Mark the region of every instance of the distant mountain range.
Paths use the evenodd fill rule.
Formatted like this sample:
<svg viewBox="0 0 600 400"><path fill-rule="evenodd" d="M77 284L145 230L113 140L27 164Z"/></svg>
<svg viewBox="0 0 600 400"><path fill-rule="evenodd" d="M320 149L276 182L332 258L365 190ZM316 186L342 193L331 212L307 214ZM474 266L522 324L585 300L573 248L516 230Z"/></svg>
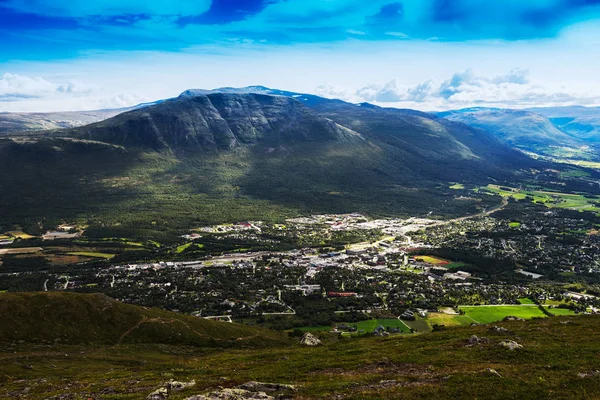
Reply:
<svg viewBox="0 0 600 400"><path fill-rule="evenodd" d="M543 154L554 154L555 150L551 148L588 146L597 147L600 143L600 108L572 107L553 107L551 108L535 108L524 110L519 110L488 108L472 108L436 113L437 116L462 123L485 130L507 144L521 149Z"/></svg>

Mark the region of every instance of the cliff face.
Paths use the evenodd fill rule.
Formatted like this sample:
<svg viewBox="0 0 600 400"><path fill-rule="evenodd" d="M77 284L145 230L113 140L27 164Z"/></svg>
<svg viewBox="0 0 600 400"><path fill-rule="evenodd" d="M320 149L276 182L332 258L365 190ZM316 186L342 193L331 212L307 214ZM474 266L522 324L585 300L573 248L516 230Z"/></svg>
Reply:
<svg viewBox="0 0 600 400"><path fill-rule="evenodd" d="M175 150L228 150L236 147L253 145L261 142L274 145L302 142L315 142L348 139L359 135L327 119L322 117L292 98L254 94L231 94L217 93L192 97L174 99L157 105L125 113L99 123L68 131L69 134L81 138L97 140L115 144L155 149L171 148Z"/></svg>

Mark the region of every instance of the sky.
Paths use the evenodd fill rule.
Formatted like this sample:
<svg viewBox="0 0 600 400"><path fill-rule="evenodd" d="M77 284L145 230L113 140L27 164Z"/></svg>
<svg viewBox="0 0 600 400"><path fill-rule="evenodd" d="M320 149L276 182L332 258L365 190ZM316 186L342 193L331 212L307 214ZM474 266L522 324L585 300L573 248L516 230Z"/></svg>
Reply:
<svg viewBox="0 0 600 400"><path fill-rule="evenodd" d="M569 105L600 106L600 0L190 0L0 0L0 111L57 111L117 108L176 96L186 89L257 85L359 102L367 101L378 105L435 111L479 106L516 108Z"/></svg>

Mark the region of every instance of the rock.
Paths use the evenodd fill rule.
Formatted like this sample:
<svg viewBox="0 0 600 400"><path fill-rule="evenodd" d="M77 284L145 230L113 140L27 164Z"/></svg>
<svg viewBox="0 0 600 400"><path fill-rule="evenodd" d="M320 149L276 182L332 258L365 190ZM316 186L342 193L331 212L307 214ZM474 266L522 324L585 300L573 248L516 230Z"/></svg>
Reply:
<svg viewBox="0 0 600 400"><path fill-rule="evenodd" d="M524 321L526 320L515 316L508 316L504 318L503 321Z"/></svg>
<svg viewBox="0 0 600 400"><path fill-rule="evenodd" d="M495 375L499 377L502 377L502 375L496 371L497 370L491 368L487 368L486 371L487 372L491 374Z"/></svg>
<svg viewBox="0 0 600 400"><path fill-rule="evenodd" d="M494 333L508 334L509 331L506 328L502 327L494 326L488 329L489 332Z"/></svg>
<svg viewBox="0 0 600 400"><path fill-rule="evenodd" d="M301 338L300 343L301 345L310 346L317 346L323 343L316 337L312 334L308 332L304 334L305 335Z"/></svg>
<svg viewBox="0 0 600 400"><path fill-rule="evenodd" d="M473 346L483 344L489 343L489 339L482 337L481 338L475 335L472 335L468 340L468 344L469 346Z"/></svg>
<svg viewBox="0 0 600 400"><path fill-rule="evenodd" d="M218 390L202 395L196 395L188 398L185 400L275 400L275 397L268 395L263 392L255 392L243 389L233 388L235 389L224 389Z"/></svg>
<svg viewBox="0 0 600 400"><path fill-rule="evenodd" d="M158 389L151 393L146 397L146 400L165 400L168 398L169 394L168 389L163 387Z"/></svg>
<svg viewBox="0 0 600 400"><path fill-rule="evenodd" d="M166 385L165 387L169 393L170 392L172 391L177 392L183 390L187 388L195 386L196 382L193 380L189 382L181 382L173 380L170 380Z"/></svg>
<svg viewBox="0 0 600 400"><path fill-rule="evenodd" d="M577 375L578 377L583 379L586 378L596 377L600 377L600 370L596 370L594 371L590 371L586 373L578 373Z"/></svg>
<svg viewBox="0 0 600 400"><path fill-rule="evenodd" d="M286 384L272 383L266 383L260 382L252 381L239 386L237 388L251 391L256 392L271 392L292 391L296 391L297 389L295 386Z"/></svg>
<svg viewBox="0 0 600 400"><path fill-rule="evenodd" d="M513 351L517 349L521 349L524 347L523 346L514 341L510 340L503 340L499 345Z"/></svg>

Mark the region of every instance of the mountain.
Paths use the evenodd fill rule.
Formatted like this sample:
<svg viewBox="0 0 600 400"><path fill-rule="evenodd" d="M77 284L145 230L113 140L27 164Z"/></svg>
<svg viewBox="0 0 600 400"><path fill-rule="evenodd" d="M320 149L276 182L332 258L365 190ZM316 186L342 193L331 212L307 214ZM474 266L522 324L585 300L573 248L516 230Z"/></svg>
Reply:
<svg viewBox="0 0 600 400"><path fill-rule="evenodd" d="M94 111L72 112L36 113L0 113L0 136L18 132L26 132L59 129L81 126L106 119L115 116L127 109L116 109L114 110L100 110Z"/></svg>
<svg viewBox="0 0 600 400"><path fill-rule="evenodd" d="M473 127L485 130L503 142L515 147L525 150L544 153L551 146L578 146L583 144L580 139L567 134L560 129L548 118L535 112L523 110L476 108L458 110L436 113L439 117L466 124Z"/></svg>
<svg viewBox="0 0 600 400"><path fill-rule="evenodd" d="M187 151L200 150L230 150L236 147L261 143L275 146L297 142L305 142L359 138L360 135L318 115L295 100L280 96L272 96L252 93L246 94L213 93L213 94L185 97L166 101L159 105L132 111L99 123L92 124L66 133L84 139L90 139L122 145L156 149L168 148Z"/></svg>
<svg viewBox="0 0 600 400"><path fill-rule="evenodd" d="M73 345L89 343L111 345L129 343L144 343L199 346L204 347L269 347L289 343L285 337L275 332L239 324L219 322L158 309L137 306L118 302L102 294L87 294L52 292L31 292L27 293L0 293L0 309L4 322L0 327L0 343L23 341L30 343L57 343Z"/></svg>
<svg viewBox="0 0 600 400"><path fill-rule="evenodd" d="M74 111L39 113L18 113L0 112L0 136L4 136L19 133L27 134L41 131L70 128L82 126L110 118L124 112L141 108L160 103L162 100L156 102L144 103L131 107L122 108L85 111Z"/></svg>
<svg viewBox="0 0 600 400"><path fill-rule="evenodd" d="M486 184L493 180L500 182L517 180L519 171L537 166L537 162L510 148L483 131L417 111L379 108L320 98L310 102L291 96L250 93L211 93L194 96L184 96L120 114L107 120L82 127L55 131L41 138L21 137L0 140L0 170L9 172L0 175L0 228L25 227L33 232L55 226L65 220L77 220L94 230L113 237L155 238L159 235L179 235L190 228L212 223L257 219L276 221L291 215L321 212L362 212L373 215L431 215L441 217L475 212L485 208L488 202L458 198L448 187L450 182Z"/></svg>
<svg viewBox="0 0 600 400"><path fill-rule="evenodd" d="M547 117L555 126L575 139L585 141L587 144L596 145L600 144L600 107L569 106L571 107L556 107L534 108L528 110Z"/></svg>

